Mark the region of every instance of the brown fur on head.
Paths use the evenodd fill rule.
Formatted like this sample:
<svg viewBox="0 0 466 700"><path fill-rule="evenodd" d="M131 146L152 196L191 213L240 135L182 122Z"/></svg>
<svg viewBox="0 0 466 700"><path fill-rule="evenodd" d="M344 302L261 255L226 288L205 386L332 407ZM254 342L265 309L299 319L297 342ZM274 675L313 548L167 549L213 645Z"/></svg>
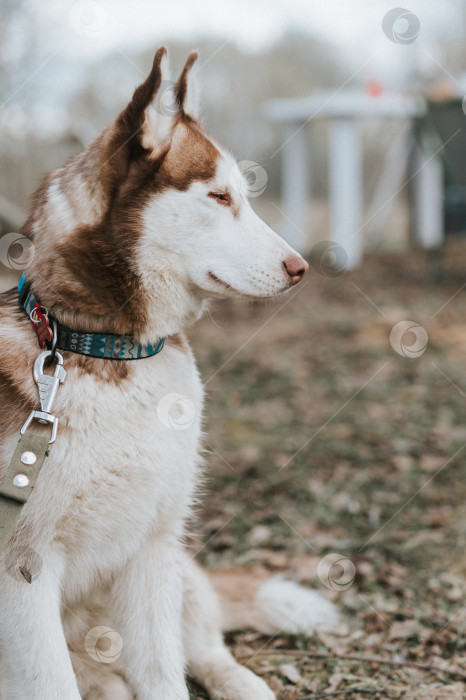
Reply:
<svg viewBox="0 0 466 700"><path fill-rule="evenodd" d="M140 217L144 203L155 192L167 187L185 189L195 180L213 177L218 152L198 124L188 83L188 76L197 58L197 52L191 53L176 84L163 78L166 49L162 47L156 52L150 73L145 81L137 87L130 102L114 121L81 153L75 156L63 167L46 175L33 198L29 216L21 232L34 241L35 255L27 274L42 303L64 324L83 330L142 334L147 322L147 308L134 257L141 230ZM160 104L153 107L162 84L167 83L177 109L165 116Z"/></svg>

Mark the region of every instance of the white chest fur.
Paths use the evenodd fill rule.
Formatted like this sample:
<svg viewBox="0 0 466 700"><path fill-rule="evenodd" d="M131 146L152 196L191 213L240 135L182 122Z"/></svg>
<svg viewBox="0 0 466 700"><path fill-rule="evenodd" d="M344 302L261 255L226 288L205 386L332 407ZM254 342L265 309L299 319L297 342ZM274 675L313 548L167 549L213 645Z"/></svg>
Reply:
<svg viewBox="0 0 466 700"><path fill-rule="evenodd" d="M66 556L68 570L66 598L71 599L82 594L95 578L110 575L115 567L123 564L145 537L168 532L181 536L184 521L189 513L200 460L198 455L202 409L202 388L192 356L167 346L159 355L131 363L129 377L120 382L102 381L77 369L68 369L67 381L60 389L55 405L60 420L58 438L42 471L35 490L25 510L25 524L33 534L38 552L52 537L58 540Z"/></svg>

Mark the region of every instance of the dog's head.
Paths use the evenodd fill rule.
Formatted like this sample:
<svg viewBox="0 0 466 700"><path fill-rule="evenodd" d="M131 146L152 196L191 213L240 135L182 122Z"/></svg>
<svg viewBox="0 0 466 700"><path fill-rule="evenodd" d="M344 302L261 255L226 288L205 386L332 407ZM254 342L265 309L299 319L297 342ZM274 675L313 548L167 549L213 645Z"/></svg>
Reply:
<svg viewBox="0 0 466 700"><path fill-rule="evenodd" d="M210 297L243 296L248 298L269 297L286 291L303 278L308 264L254 213L248 201L246 183L233 157L207 134L198 120L198 88L195 64L198 54L191 53L176 84L170 80L166 50L158 49L149 77L135 90L132 100L119 116L86 150L60 169L47 175L37 193L23 232L34 240L36 250L29 274L40 298L63 322L92 330L131 332L147 338L173 333L200 315L205 299Z"/></svg>

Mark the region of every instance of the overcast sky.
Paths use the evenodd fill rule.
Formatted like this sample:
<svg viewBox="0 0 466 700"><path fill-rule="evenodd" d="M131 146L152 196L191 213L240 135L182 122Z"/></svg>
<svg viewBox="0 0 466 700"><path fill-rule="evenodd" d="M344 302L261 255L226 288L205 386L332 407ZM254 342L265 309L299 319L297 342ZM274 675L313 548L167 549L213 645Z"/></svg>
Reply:
<svg viewBox="0 0 466 700"><path fill-rule="evenodd" d="M462 39L466 47L466 0L48 0L42 3L33 1L30 8L37 22L37 30L45 49L44 54L57 52L63 59L67 56L73 66L112 52L126 54L162 44L170 46L170 40L190 40L194 49L198 39L210 37L218 43L213 56L201 56L201 62L215 60L221 62L222 47L233 41L249 52L258 51L281 37L287 30L295 29L332 42L351 77L354 73L361 81L376 80L389 89L403 88L414 65L426 75L438 73L439 66L443 66L445 46ZM388 39L382 28L383 17L399 5L408 13L413 13L419 26L418 36L414 42L403 45ZM396 27L404 32L406 22L403 18ZM450 78L444 70L444 78Z"/></svg>
<svg viewBox="0 0 466 700"><path fill-rule="evenodd" d="M116 45L120 47L140 46L176 38L192 38L208 36L231 38L250 50L261 47L277 38L288 28L299 29L343 43L356 50L361 43L379 41L385 38L381 31L382 18L389 10L399 5L391 0L79 0L75 1L49 0L35 6L63 29L70 23L76 34L70 38L69 46L70 50L93 54L110 50ZM400 0L400 5L418 16L421 28L420 39L430 37L437 33L457 33L464 29L460 21L460 8L466 4L463 0Z"/></svg>
<svg viewBox="0 0 466 700"><path fill-rule="evenodd" d="M165 44L170 48L170 40L189 40L195 49L198 39L213 38L215 47L209 55L201 55L201 66L212 61L222 64L222 48L233 41L249 52L259 51L276 40L289 30L298 30L331 42L330 51L335 51L348 83L355 80L361 83L376 80L386 89L403 89L410 84L409 75L414 65L427 77L443 71L443 77L450 81L449 73L443 68L445 47L461 39L466 48L466 0L49 0L45 2L31 1L22 18L23 27L33 28L42 51L33 72L21 77L22 85L37 87L33 97L36 111L45 105L44 122L56 123L49 118L52 96L58 108L66 109L66 101L82 80L90 80L83 68L88 61L116 52L133 65L131 53ZM387 13L396 9L399 1L406 13L413 13L419 30L415 40L405 45L392 41L383 30L382 23ZM4 43L10 54L13 75L15 68L15 55L27 55L29 34L24 32L25 41L21 41L21 28L14 25ZM397 27L402 33L405 28L403 18ZM21 97L27 91L20 88L14 91ZM135 80L139 79L140 69L135 69ZM44 80L48 89L39 89ZM9 106L16 101L8 97Z"/></svg>

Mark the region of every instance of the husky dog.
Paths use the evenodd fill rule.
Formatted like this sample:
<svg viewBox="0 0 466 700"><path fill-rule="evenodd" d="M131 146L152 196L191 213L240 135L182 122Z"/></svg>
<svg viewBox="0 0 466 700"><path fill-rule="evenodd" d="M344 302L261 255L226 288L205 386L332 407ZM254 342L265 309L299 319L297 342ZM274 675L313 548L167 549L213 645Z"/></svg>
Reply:
<svg viewBox="0 0 466 700"><path fill-rule="evenodd" d="M264 632L309 632L339 624L334 606L319 595L291 583L238 571L207 574L194 562L181 543L202 471L201 444L202 386L191 351L181 331L201 316L209 297L267 298L285 292L302 279L308 264L253 213L245 195L244 181L233 157L207 134L199 122L195 53L190 55L176 83L170 82L165 48L157 50L151 72L119 116L81 153L45 177L35 195L22 233L34 243L34 255L26 274L37 299L62 326L79 332L133 336L136 344L166 344L160 352L136 361L100 358L59 343L68 377L57 393L54 409L60 431L0 560L0 696L2 700L188 700L187 672L214 697L227 700L271 700L275 696L262 680L236 662L222 641L222 631L248 626ZM0 479L13 456L20 427L39 401L31 369L40 349L32 327L13 290L0 295L0 403ZM184 396L193 408L192 420L180 430L174 429L161 409L169 396ZM38 433L48 426L33 426Z"/></svg>

